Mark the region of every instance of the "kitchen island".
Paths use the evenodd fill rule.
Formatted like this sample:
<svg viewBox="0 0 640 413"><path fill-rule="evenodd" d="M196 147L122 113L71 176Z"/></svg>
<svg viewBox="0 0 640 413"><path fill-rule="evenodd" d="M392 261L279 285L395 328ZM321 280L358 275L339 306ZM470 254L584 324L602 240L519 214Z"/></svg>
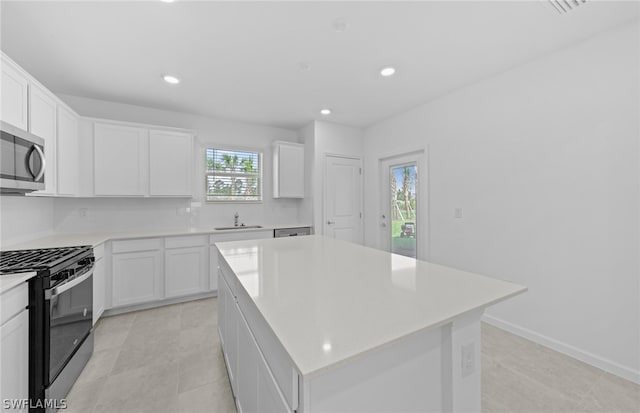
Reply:
<svg viewBox="0 0 640 413"><path fill-rule="evenodd" d="M299 413L320 412L437 412L480 411L480 321L484 308L526 291L523 286L320 236L218 243L220 258L219 278L218 325L224 357L239 412L295 411Z"/></svg>

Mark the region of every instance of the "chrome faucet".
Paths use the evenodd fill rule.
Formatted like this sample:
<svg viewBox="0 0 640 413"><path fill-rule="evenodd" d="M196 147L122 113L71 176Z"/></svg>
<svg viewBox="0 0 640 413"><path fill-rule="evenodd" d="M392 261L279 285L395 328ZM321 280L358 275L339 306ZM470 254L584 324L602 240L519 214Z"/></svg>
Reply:
<svg viewBox="0 0 640 413"><path fill-rule="evenodd" d="M239 226L238 222L239 216L238 212L236 212L234 216L234 225L235 227Z"/></svg>

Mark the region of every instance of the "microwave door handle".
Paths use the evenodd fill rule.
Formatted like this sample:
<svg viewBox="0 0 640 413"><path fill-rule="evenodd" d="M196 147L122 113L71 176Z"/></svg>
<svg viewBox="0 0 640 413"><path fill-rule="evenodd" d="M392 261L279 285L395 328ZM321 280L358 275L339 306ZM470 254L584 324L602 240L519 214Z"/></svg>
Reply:
<svg viewBox="0 0 640 413"><path fill-rule="evenodd" d="M94 270L93 269L79 277L75 278L68 282L61 285L60 286L45 290L45 299L50 299L65 292L83 282L93 275Z"/></svg>
<svg viewBox="0 0 640 413"><path fill-rule="evenodd" d="M39 181L42 177L45 171L46 165L46 161L45 156L42 150L38 145L34 144L33 147L38 154L41 160L41 166L40 171L35 175L32 170L30 174L34 175L34 179L35 181ZM29 164L29 169L31 169L30 165Z"/></svg>

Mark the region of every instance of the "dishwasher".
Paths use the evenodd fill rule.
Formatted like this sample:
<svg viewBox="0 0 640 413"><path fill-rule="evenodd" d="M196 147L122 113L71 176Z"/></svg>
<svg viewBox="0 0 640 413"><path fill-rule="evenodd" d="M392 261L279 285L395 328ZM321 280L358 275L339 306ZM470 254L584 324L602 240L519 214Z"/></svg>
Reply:
<svg viewBox="0 0 640 413"><path fill-rule="evenodd" d="M285 237L297 236L310 235L311 233L311 227L297 227L293 228L274 229L274 238Z"/></svg>

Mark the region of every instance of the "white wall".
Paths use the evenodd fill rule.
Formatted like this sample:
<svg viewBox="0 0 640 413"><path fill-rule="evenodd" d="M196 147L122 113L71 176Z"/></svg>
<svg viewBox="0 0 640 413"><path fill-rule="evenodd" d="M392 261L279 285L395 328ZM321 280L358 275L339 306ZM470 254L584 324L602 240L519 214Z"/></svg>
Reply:
<svg viewBox="0 0 640 413"><path fill-rule="evenodd" d="M53 200L50 198L28 196L16 196L2 195L0 198L0 249L12 245L51 235L53 231Z"/></svg>
<svg viewBox="0 0 640 413"><path fill-rule="evenodd" d="M324 192L324 164L326 155L337 155L362 159L363 149L363 133L361 129L335 124L323 121L315 121L306 127L299 131L300 140L305 143L305 160L306 164L305 175L306 185L305 198L301 206L300 216L305 218L312 217L315 234L323 234Z"/></svg>
<svg viewBox="0 0 640 413"><path fill-rule="evenodd" d="M65 95L59 96L81 115L109 119L191 129L197 133L194 158L195 170L194 191L195 201L203 201L204 191L204 152L206 146L217 146L229 148L249 148L263 151L263 203L202 204L201 208L194 208L191 214L179 215L179 210L190 206L190 201L169 199L59 199L54 202L56 231L64 232L113 231L153 228L171 228L187 226L208 227L232 225L234 212L240 213L240 221L248 224L297 223L299 200L272 199L272 142L276 140L297 141L297 135L295 131L216 119L187 114ZM87 217L80 217L80 208L88 208Z"/></svg>
<svg viewBox="0 0 640 413"><path fill-rule="evenodd" d="M379 205L378 158L428 146L429 162L430 259L435 262L528 285L528 293L488 310L494 322L626 377L640 381L639 175L639 28L636 22L468 87L374 126L365 130L365 205ZM365 210L366 244L380 246L376 208ZM463 219L452 218L455 207L463 208Z"/></svg>

